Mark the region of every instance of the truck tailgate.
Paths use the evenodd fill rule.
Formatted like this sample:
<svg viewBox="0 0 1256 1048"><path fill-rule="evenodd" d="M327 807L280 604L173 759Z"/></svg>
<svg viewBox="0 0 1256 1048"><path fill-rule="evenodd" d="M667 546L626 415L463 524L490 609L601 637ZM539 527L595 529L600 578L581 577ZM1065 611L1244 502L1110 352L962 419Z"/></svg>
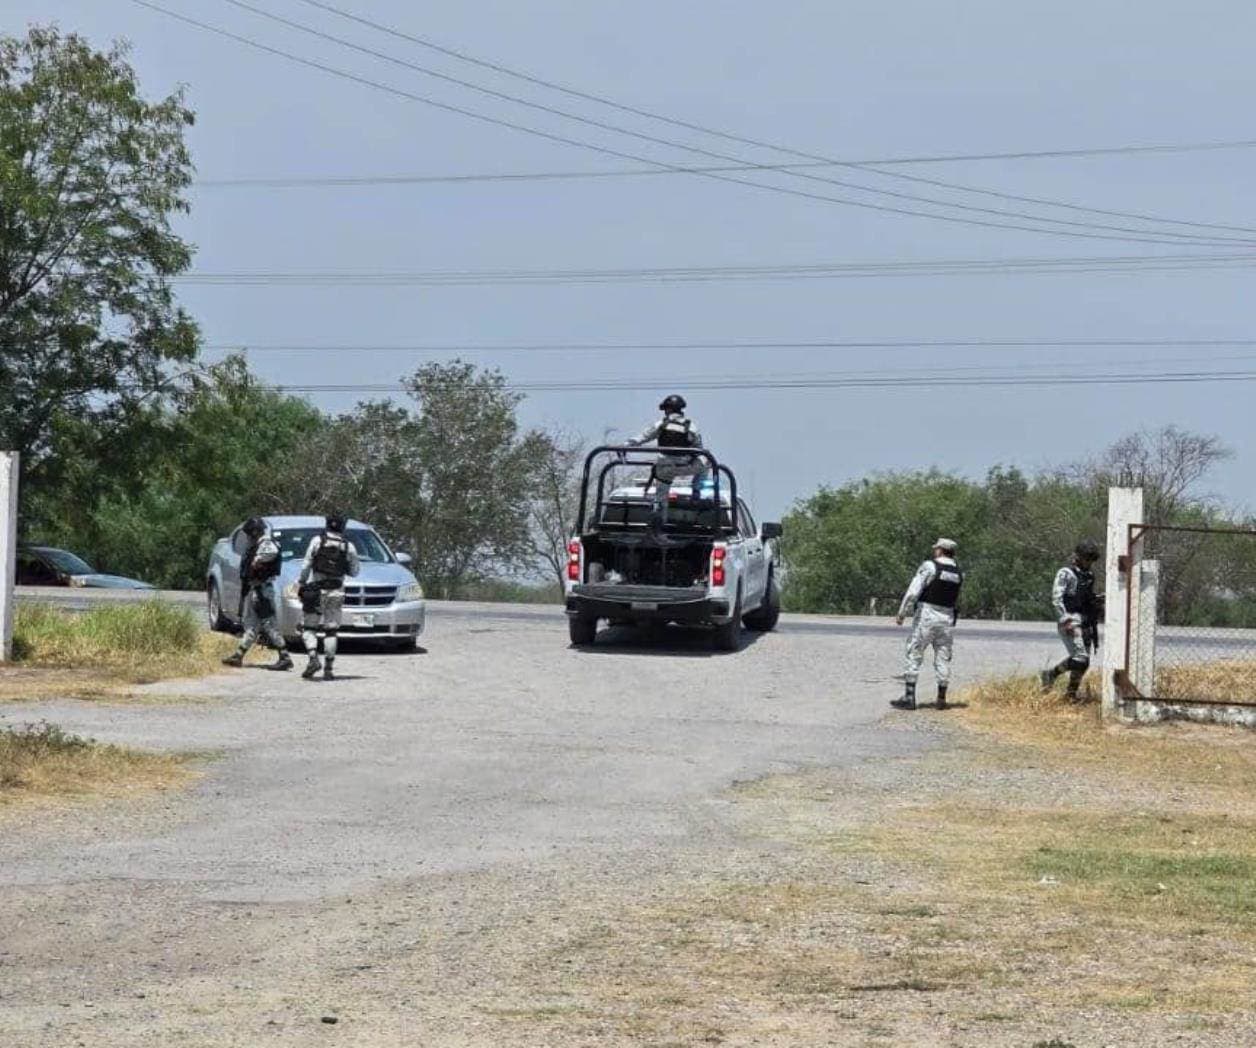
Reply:
<svg viewBox="0 0 1256 1048"><path fill-rule="evenodd" d="M705 600L709 594L704 587L674 587L605 583L587 583L574 586L571 591L572 596L592 598L597 600L621 602L628 604L673 604Z"/></svg>

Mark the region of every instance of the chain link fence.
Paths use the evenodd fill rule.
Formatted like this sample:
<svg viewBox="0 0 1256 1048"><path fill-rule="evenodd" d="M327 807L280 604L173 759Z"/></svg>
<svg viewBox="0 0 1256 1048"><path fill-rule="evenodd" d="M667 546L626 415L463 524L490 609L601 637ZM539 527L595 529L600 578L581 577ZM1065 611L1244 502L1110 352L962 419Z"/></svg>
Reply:
<svg viewBox="0 0 1256 1048"><path fill-rule="evenodd" d="M1256 530L1139 525L1131 527L1130 544L1131 583L1127 623L1129 641L1127 677L1141 697L1175 703L1256 707Z"/></svg>

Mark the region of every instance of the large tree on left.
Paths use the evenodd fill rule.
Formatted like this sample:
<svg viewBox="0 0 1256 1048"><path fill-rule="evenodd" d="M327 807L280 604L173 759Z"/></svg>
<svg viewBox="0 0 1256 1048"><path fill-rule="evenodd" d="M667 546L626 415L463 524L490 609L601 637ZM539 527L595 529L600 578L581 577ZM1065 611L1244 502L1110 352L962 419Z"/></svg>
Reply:
<svg viewBox="0 0 1256 1048"><path fill-rule="evenodd" d="M107 429L161 387L170 364L193 359L199 336L194 322L175 302L170 279L190 266L192 248L172 231L171 218L186 209L192 166L183 135L194 119L180 92L154 102L143 98L123 44L99 52L78 36L36 26L23 38L0 36L0 447L23 451L29 479L35 481L48 457L55 420L65 413Z"/></svg>

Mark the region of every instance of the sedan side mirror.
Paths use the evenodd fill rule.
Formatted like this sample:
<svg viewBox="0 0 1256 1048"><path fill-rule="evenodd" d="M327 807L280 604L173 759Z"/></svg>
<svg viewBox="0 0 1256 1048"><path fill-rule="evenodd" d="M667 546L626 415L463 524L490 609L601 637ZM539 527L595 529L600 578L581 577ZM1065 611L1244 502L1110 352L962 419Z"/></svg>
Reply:
<svg viewBox="0 0 1256 1048"><path fill-rule="evenodd" d="M413 559L410 554L403 552L396 552L394 555L397 563L404 566L412 565Z"/></svg>
<svg viewBox="0 0 1256 1048"><path fill-rule="evenodd" d="M765 541L782 537L782 525L778 522L763 522L761 530L761 538Z"/></svg>

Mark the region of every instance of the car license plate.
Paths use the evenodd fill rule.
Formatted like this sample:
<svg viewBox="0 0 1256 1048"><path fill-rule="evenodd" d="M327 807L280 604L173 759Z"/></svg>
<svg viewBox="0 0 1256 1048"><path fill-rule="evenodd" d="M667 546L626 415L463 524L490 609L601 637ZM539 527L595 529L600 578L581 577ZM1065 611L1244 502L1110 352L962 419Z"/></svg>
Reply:
<svg viewBox="0 0 1256 1048"><path fill-rule="evenodd" d="M353 616L353 623L358 626L370 628L374 626L375 622L375 615L368 613L358 613Z"/></svg>
<svg viewBox="0 0 1256 1048"><path fill-rule="evenodd" d="M631 609L634 611L647 611L652 612L658 610L659 606L657 602L631 602Z"/></svg>

